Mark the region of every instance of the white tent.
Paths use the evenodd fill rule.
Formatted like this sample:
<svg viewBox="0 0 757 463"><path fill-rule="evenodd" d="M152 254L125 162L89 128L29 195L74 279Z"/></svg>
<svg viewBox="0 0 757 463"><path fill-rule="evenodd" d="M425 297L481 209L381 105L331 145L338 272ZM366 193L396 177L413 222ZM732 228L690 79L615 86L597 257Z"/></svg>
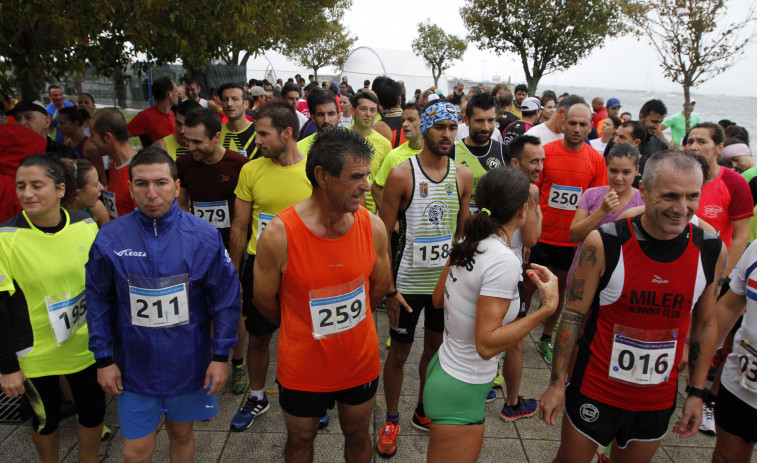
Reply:
<svg viewBox="0 0 757 463"><path fill-rule="evenodd" d="M416 88L424 90L434 85L431 71L422 60L411 51L374 48L361 46L354 49L347 60L341 73L337 70L329 67L319 70L319 80L326 80L322 77L338 75L334 80L341 81L341 76L347 76L350 84L356 91L363 87L363 80L372 80L379 75L386 75L394 79L403 81L407 92L407 97L411 96ZM267 53L249 59L247 65L247 78L263 79L268 78L274 81L278 78L285 80L299 73L305 78L313 71L306 69L277 52L265 52ZM446 94L449 88L447 78L443 73L439 80L439 86Z"/></svg>
<svg viewBox="0 0 757 463"><path fill-rule="evenodd" d="M347 76L350 84L356 91L363 86L363 80L371 80L380 75L386 75L396 80L400 80L404 82L408 97L412 96L416 88L424 90L434 85L431 70L425 64L423 60L411 51L375 48L362 46L352 51L342 70L341 76ZM447 77L443 74L440 78L438 87L447 93L448 87Z"/></svg>

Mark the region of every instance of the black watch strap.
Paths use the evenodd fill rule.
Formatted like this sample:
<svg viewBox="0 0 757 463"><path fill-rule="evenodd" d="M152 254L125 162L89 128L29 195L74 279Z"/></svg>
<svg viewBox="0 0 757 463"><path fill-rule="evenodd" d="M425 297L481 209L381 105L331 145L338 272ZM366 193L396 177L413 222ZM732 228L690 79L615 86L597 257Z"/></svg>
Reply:
<svg viewBox="0 0 757 463"><path fill-rule="evenodd" d="M706 396L707 392L705 389L698 388L688 385L685 390L685 391L688 395L700 398L704 400Z"/></svg>

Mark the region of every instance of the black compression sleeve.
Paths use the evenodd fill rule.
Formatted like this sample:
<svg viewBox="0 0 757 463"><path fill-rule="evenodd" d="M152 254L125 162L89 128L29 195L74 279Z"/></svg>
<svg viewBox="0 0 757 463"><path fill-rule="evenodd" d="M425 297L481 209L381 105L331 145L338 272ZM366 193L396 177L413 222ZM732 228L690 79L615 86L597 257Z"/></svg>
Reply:
<svg viewBox="0 0 757 463"><path fill-rule="evenodd" d="M13 340L10 311L10 293L3 290L0 294L0 374L8 374L18 372L20 368L17 357L15 353L14 344Z"/></svg>

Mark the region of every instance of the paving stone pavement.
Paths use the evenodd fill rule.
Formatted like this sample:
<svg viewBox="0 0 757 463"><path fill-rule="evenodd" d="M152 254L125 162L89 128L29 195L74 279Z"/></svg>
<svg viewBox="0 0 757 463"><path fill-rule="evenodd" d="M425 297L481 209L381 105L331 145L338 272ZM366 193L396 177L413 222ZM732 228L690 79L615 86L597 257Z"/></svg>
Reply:
<svg viewBox="0 0 757 463"><path fill-rule="evenodd" d="M242 433L229 432L229 421L243 401L243 396L233 396L228 389L219 396L220 409L217 416L205 423L197 423L195 430L197 449L195 462L282 462L286 433L283 416L275 393L272 397L270 410L256 419L250 429ZM486 407L485 439L479 462L494 463L522 462L539 463L552 461L559 444L559 426L550 428L535 417L507 423L497 418L504 402L501 390L497 390L497 398ZM398 439L398 453L390 460L384 460L374 452L373 462L390 461L397 463L426 462L427 434L412 427L410 422L419 391L418 364L422 348L422 330L416 333L417 338L405 368L405 378L400 405L402 427ZM665 438L653 461L689 463L710 461L715 438L701 434L682 440L670 432ZM0 463L35 462L38 458L30 437L28 420L20 425L0 425ZM521 392L523 396L538 398L549 382L549 368L537 352L535 342L542 331L538 326L524 342L524 368ZM328 412L332 420L327 428L320 431L315 443L315 462L330 463L343 461L343 442L336 410ZM99 462L122 462L122 450L115 399L109 396L105 422L113 431L112 437L101 445ZM79 456L75 436L75 418L71 417L62 422L61 462L78 462ZM375 445L376 432L383 424L385 409L383 386L380 382L370 431ZM387 314L378 311L374 316L378 327L382 364L387 354L385 342L388 335ZM168 462L168 437L161 423L153 462ZM274 347L266 385L269 390L275 389L276 352ZM685 382L681 378L678 401L679 407L671 422L681 415L680 406L684 401L683 388ZM753 456L752 462L757 463L757 456Z"/></svg>

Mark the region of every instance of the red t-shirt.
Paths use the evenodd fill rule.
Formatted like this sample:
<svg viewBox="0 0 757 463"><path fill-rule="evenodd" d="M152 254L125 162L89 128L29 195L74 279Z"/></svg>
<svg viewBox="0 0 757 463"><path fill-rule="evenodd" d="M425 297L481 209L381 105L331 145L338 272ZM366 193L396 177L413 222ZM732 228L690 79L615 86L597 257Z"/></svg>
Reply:
<svg viewBox="0 0 757 463"><path fill-rule="evenodd" d="M563 140L556 140L543 146L545 153L545 160L543 169L538 183L540 191L539 205L543 213L542 234L539 241L548 244L569 247L576 247L577 243L571 242L569 235L569 228L575 214L577 204L586 189L601 186L608 184L607 168L603 155L584 142L580 151L575 152L566 150L563 145Z"/></svg>
<svg viewBox="0 0 757 463"><path fill-rule="evenodd" d="M702 193L696 215L715 228L719 236L728 249L732 241L733 231L732 222L738 220L754 216L753 202L748 183L742 176L727 168L720 167L720 172L716 178L703 186Z"/></svg>
<svg viewBox="0 0 757 463"><path fill-rule="evenodd" d="M224 156L220 161L212 165L205 164L201 161L195 161L191 155L185 155L178 158L176 162L181 187L187 189L191 205L191 211L196 215L207 220L217 228L221 234L227 249L230 235L230 224L233 219L235 201L236 197L234 193L242 166L251 159L232 150L226 149Z"/></svg>
<svg viewBox="0 0 757 463"><path fill-rule="evenodd" d="M129 162L117 168L114 161L109 164L109 181L107 189L103 193L105 204L110 216L114 218L119 217L134 211L137 207L128 187L129 176L128 171Z"/></svg>
<svg viewBox="0 0 757 463"><path fill-rule="evenodd" d="M598 126L599 122L607 118L608 114L607 110L603 105L596 113L592 115L592 124L595 129L598 129Z"/></svg>
<svg viewBox="0 0 757 463"><path fill-rule="evenodd" d="M174 111L169 111L168 114L161 113L155 105L138 113L127 125L129 132L132 136L139 136L146 135L154 142L176 132ZM143 147L150 146L143 141L142 143Z"/></svg>

